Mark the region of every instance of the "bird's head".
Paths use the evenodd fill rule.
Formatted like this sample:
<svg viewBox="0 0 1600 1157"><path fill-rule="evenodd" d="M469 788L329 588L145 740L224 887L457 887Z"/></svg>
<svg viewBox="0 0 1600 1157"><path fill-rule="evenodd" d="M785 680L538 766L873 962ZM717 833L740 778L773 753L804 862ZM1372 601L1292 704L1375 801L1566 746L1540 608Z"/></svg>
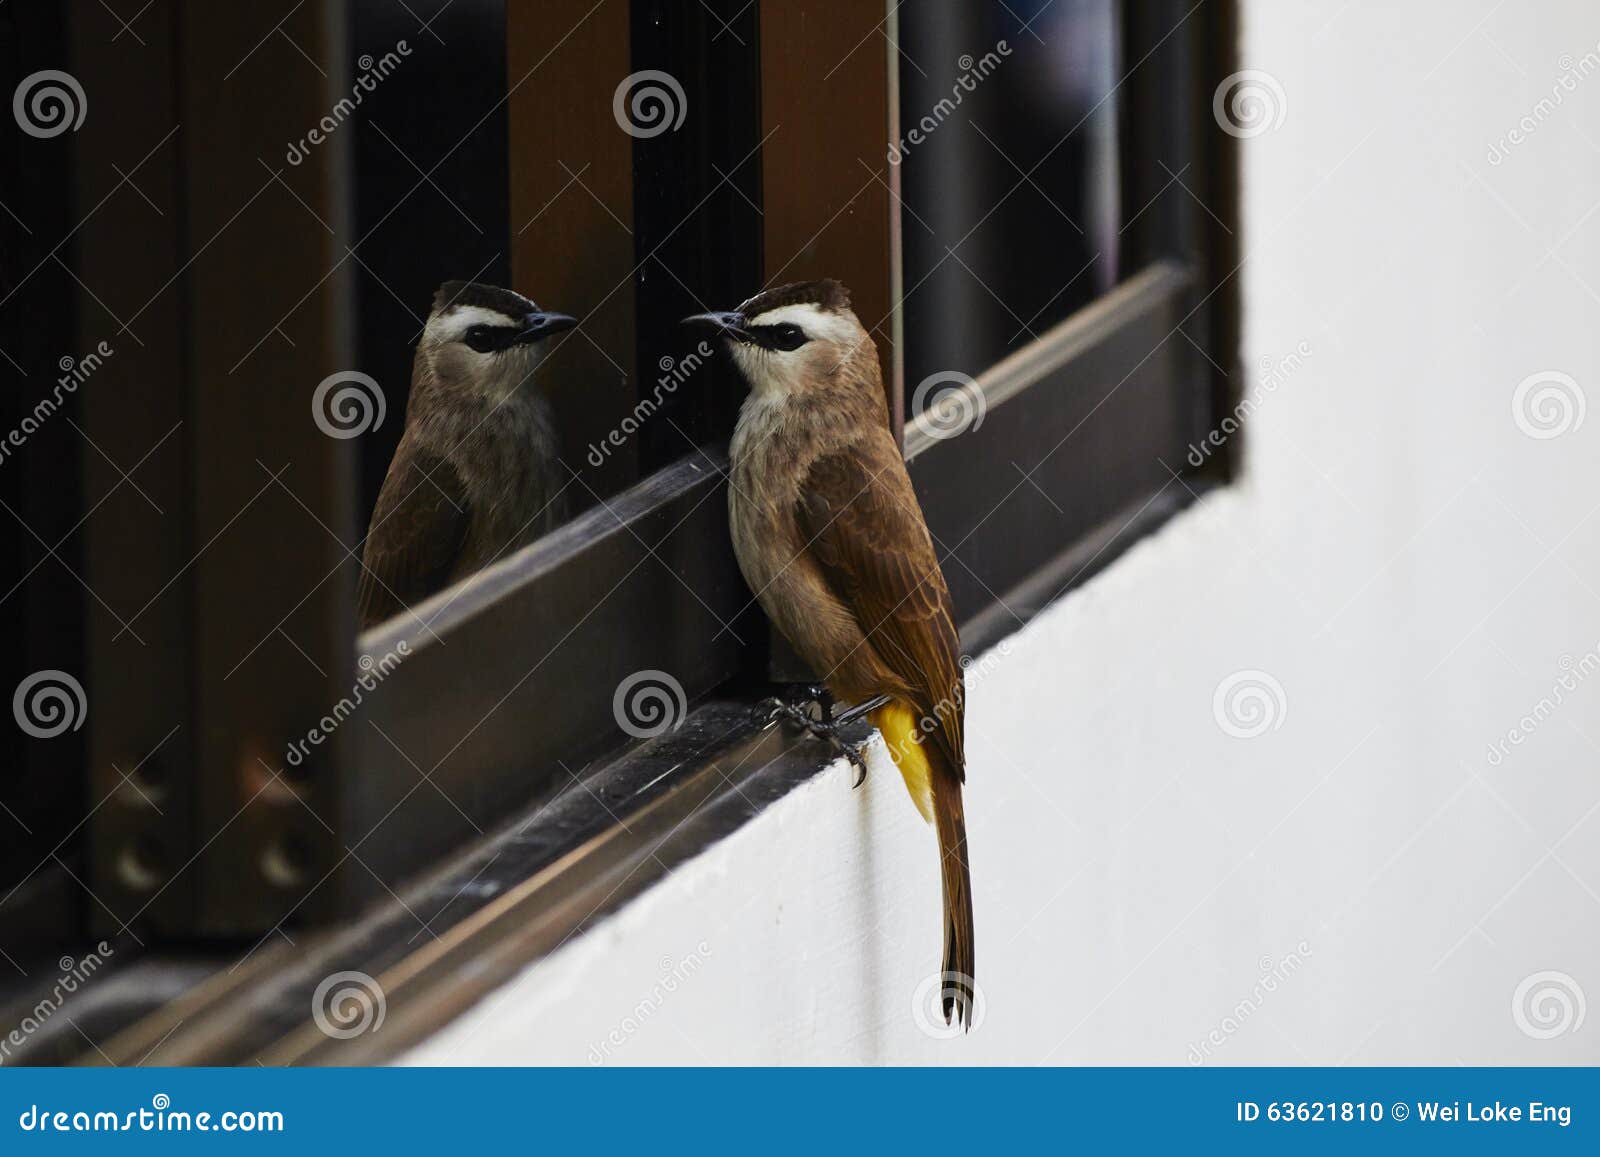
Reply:
<svg viewBox="0 0 1600 1157"><path fill-rule="evenodd" d="M704 313L684 319L685 324L713 330L727 342L734 360L752 391L758 395L770 393L797 394L844 389L869 391L875 400L882 397L876 346L850 306L849 290L835 279L825 279L766 289L731 311Z"/></svg>
<svg viewBox="0 0 1600 1157"><path fill-rule="evenodd" d="M448 281L439 287L418 347L419 359L424 359L441 386L501 396L513 393L529 380L546 353L548 337L577 325L576 318L542 309L531 300L508 289L474 282Z"/></svg>

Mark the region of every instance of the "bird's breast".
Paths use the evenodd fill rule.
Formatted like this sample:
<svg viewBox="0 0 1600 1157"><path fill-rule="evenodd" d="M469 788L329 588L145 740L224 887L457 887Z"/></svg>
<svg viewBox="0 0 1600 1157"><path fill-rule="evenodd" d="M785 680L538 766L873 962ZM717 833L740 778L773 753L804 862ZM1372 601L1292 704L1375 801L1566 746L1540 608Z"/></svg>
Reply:
<svg viewBox="0 0 1600 1157"><path fill-rule="evenodd" d="M855 617L830 589L797 522L796 511L805 480L822 445L816 428L797 415L772 407L754 406L747 400L730 451L729 529L741 572L766 615L816 674L834 683L873 658Z"/></svg>
<svg viewBox="0 0 1600 1157"><path fill-rule="evenodd" d="M559 445L548 417L536 400L519 398L493 406L486 413L462 415L471 418L470 424L457 423L460 428L434 431L461 473L471 505L471 523L461 565L462 573L468 573L523 547L553 528L560 516L558 469Z"/></svg>

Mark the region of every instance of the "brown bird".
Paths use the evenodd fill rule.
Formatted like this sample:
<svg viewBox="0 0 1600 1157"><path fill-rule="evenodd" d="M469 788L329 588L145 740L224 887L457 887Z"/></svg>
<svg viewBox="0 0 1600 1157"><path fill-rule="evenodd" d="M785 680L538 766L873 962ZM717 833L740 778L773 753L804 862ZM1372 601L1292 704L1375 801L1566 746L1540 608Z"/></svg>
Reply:
<svg viewBox="0 0 1600 1157"><path fill-rule="evenodd" d="M363 630L395 615L442 588L538 538L562 519L559 446L547 400L530 384L552 335L578 324L573 317L541 310L534 302L508 289L452 280L440 286L416 350L404 432L384 480L365 540L358 595L360 620Z"/></svg>
<svg viewBox="0 0 1600 1157"><path fill-rule="evenodd" d="M923 818L935 824L941 859L945 936L941 990L947 1024L954 1014L970 1029L973 1008L974 944L971 885L962 796L964 778L964 679L949 592L890 424L876 347L850 307L848 291L837 281L823 280L763 291L732 312L704 314L685 320L720 332L749 386L731 443L730 518L732 539L743 575L770 619L838 700L855 703L883 699L869 711ZM827 701L820 726L801 716L818 734L835 734Z"/></svg>

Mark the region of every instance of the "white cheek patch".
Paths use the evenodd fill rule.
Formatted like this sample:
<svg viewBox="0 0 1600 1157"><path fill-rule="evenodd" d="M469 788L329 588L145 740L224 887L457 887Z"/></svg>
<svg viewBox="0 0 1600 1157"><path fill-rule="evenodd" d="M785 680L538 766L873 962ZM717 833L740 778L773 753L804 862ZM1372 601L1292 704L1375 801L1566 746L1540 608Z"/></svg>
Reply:
<svg viewBox="0 0 1600 1157"><path fill-rule="evenodd" d="M458 341L433 347L430 357L433 368L442 379L494 399L516 395L528 382L546 355L541 343L513 347L499 352L481 353Z"/></svg>
<svg viewBox="0 0 1600 1157"><path fill-rule="evenodd" d="M793 351L772 350L749 344L735 342L731 344L732 355L755 393L787 393L801 386L807 374L812 347L808 345Z"/></svg>
<svg viewBox="0 0 1600 1157"><path fill-rule="evenodd" d="M438 344L442 344L461 340L467 330L476 325L502 327L515 324L517 319L513 319L497 311L475 306L458 306L446 312L431 318L425 330L427 339Z"/></svg>
<svg viewBox="0 0 1600 1157"><path fill-rule="evenodd" d="M458 342L437 347L432 356L434 368L448 381L487 383L493 376L493 355L480 353Z"/></svg>
<svg viewBox="0 0 1600 1157"><path fill-rule="evenodd" d="M734 355L756 393L787 393L802 389L809 378L837 370L843 356L837 351L853 349L862 336L853 315L828 312L811 303L796 303L768 310L747 319L747 325L754 327L785 324L797 325L807 336L808 342L792 352L733 343Z"/></svg>
<svg viewBox="0 0 1600 1157"><path fill-rule="evenodd" d="M763 365L761 355L767 352L740 342L729 342L728 346L733 359L752 388L759 388L768 376L769 367Z"/></svg>
<svg viewBox="0 0 1600 1157"><path fill-rule="evenodd" d="M798 325L810 338L842 343L852 340L855 328L850 319L844 316L826 311L811 303L796 303L769 310L746 320L749 326L763 326L787 323Z"/></svg>

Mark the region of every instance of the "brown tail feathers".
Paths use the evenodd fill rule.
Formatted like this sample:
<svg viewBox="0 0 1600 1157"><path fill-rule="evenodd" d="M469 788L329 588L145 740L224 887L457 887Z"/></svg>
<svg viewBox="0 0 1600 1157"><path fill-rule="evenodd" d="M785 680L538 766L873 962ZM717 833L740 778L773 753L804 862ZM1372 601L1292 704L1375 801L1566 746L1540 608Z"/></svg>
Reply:
<svg viewBox="0 0 1600 1157"><path fill-rule="evenodd" d="M932 780L933 809L940 853L945 937L941 984L941 993L946 1024L954 1018L968 1031L972 1026L975 1001L975 954L971 881L960 776L945 765L941 756L929 750L934 769Z"/></svg>

